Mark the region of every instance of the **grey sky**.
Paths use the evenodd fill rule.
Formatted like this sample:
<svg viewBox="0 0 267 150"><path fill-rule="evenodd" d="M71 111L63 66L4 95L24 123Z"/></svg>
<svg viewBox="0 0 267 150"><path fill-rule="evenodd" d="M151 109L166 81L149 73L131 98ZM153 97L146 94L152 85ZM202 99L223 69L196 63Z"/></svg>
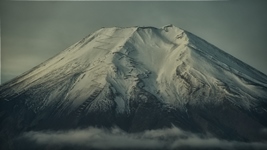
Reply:
<svg viewBox="0 0 267 150"><path fill-rule="evenodd" d="M173 24L197 35L218 47L266 74L267 74L266 60L267 52L266 46L267 34L267 4L265 0L259 1L239 1L219 1L183 2L179 1L175 2L142 2L138 1L128 2L97 2L43 1L11 1L1 2L1 48L2 52L1 57L1 65L2 83L7 81L17 76L53 56L89 34L102 27L123 26L151 26L160 27L169 24Z"/></svg>

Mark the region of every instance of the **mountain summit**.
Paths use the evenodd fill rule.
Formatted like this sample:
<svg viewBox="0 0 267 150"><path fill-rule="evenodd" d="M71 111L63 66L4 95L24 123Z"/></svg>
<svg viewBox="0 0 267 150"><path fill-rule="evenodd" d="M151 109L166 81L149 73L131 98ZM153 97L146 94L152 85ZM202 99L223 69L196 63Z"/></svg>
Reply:
<svg viewBox="0 0 267 150"><path fill-rule="evenodd" d="M117 126L127 132L140 132L147 130L176 126L184 130L199 133L209 133L222 139L248 141L259 141L265 138L260 132L267 127L267 76L237 59L189 32L171 25L160 28L150 27L137 27L121 28L117 27L103 28L89 35L52 58L0 87L0 121L1 126L0 137L6 141L23 132L34 130L62 130L92 126L109 128L113 126Z"/></svg>

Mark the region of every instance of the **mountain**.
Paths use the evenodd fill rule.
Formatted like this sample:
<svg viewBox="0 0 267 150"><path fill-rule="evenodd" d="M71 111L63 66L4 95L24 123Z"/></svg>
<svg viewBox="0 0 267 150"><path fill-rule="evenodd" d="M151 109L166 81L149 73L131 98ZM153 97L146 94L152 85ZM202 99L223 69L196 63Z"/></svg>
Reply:
<svg viewBox="0 0 267 150"><path fill-rule="evenodd" d="M16 149L13 139L24 132L50 130L55 131L91 127L110 128L116 126L129 134L148 130L168 128L174 126L186 131L199 134L210 134L220 139L259 142L267 140L267 136L261 132L267 128L267 76L191 33L172 25L168 25L161 28L149 27L137 27L121 28L117 27L103 28L89 35L52 58L0 87L0 145L5 149Z"/></svg>

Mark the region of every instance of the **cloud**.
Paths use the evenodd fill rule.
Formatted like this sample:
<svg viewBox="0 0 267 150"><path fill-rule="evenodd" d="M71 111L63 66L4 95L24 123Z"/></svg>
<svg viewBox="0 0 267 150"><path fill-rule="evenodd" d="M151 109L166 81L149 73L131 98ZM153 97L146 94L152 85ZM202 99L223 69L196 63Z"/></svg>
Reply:
<svg viewBox="0 0 267 150"><path fill-rule="evenodd" d="M37 148L52 147L56 149L61 149L70 147L75 148L79 147L80 148L108 149L179 149L225 149L229 150L236 149L267 149L267 143L253 142L248 143L244 142L232 141L221 140L213 137L194 134L194 133L184 131L176 127L168 128L166 129L150 130L139 133L128 133L123 131L118 128L114 128L109 130L107 129L93 128L91 127L86 129L80 129L65 131L56 131L58 132L48 131L39 132L32 131L24 133L19 139L20 141L24 141L24 147L31 144L36 146L33 148Z"/></svg>
<svg viewBox="0 0 267 150"><path fill-rule="evenodd" d="M29 132L24 134L20 139L28 140L30 143L34 142L38 145L42 146L45 145L61 147L75 146L93 148L101 149L114 148L158 148L163 146L164 144L153 139L143 138L143 139L138 137L137 134L128 134L117 128L111 130L95 128L87 128L89 129L76 130L53 132Z"/></svg>

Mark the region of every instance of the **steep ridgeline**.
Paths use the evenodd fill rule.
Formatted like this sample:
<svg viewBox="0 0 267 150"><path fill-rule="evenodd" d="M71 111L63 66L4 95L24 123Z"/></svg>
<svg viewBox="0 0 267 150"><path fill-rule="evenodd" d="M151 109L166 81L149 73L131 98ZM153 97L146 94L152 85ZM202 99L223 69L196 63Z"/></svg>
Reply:
<svg viewBox="0 0 267 150"><path fill-rule="evenodd" d="M112 28L103 28L86 37L47 61L0 87L0 123L1 129L0 134L2 143L6 144L8 140L25 131L36 130L61 130L73 128L81 128L90 126L107 127L117 126L128 132L138 132L146 130L167 127L174 125L182 129L198 133L209 133L219 138L249 141L257 141L267 139L260 132L267 127L267 76L189 32L183 30L172 25L168 25L161 28L148 27Z"/></svg>

